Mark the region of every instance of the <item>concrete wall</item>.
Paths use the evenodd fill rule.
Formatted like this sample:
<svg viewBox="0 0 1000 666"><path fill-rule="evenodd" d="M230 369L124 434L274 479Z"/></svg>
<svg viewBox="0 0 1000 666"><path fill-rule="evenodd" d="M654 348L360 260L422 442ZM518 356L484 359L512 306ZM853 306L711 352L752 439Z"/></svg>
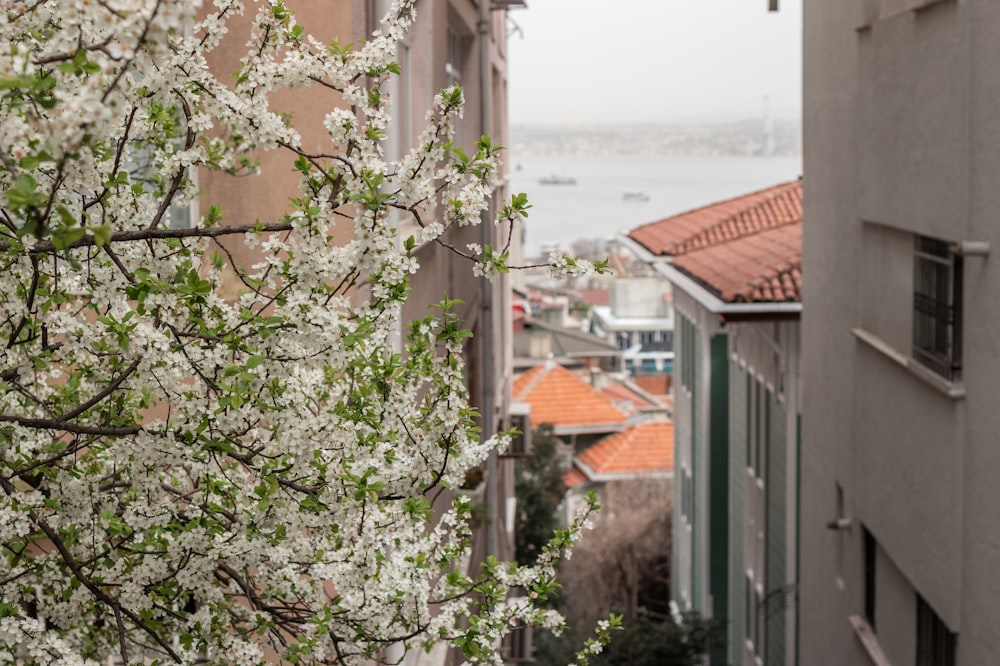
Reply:
<svg viewBox="0 0 1000 666"><path fill-rule="evenodd" d="M920 594L958 638L958 664L994 663L1000 648L995 629L1000 622L1000 496L995 481L1000 470L1000 447L995 446L1000 417L994 401L1000 393L1000 351L994 341L1000 326L1000 267L991 257L969 256L964 259L963 367L959 378L949 384L912 360L913 234L929 235L949 242L988 241L997 249L1000 165L999 62L1000 3L989 0L940 0L909 12L902 4L804 1L804 245L802 530L801 535L801 663L822 665L868 663L846 617L863 614L864 591L861 522L870 530L879 546L877 565L878 642L893 663L913 663L916 630L915 595ZM854 522L847 531L827 530L826 523L836 517L837 484L843 489L844 511ZM878 20L865 21L863 9L881 8Z"/></svg>
<svg viewBox="0 0 1000 666"><path fill-rule="evenodd" d="M628 318L645 318L668 317L669 313L668 301L664 299L671 292L670 283L663 279L652 277L619 277L611 281L609 300L611 310L615 317Z"/></svg>

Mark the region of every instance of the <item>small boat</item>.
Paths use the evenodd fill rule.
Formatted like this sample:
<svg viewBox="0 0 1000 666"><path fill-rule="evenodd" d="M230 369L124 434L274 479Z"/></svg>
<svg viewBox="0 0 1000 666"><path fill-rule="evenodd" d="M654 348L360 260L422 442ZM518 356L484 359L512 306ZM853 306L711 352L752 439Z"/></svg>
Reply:
<svg viewBox="0 0 1000 666"><path fill-rule="evenodd" d="M576 185L576 179L574 178L554 174L549 176L539 179L539 184L544 185Z"/></svg>
<svg viewBox="0 0 1000 666"><path fill-rule="evenodd" d="M639 191L633 191L629 192L623 192L623 201L628 202L647 202L651 199L646 193Z"/></svg>

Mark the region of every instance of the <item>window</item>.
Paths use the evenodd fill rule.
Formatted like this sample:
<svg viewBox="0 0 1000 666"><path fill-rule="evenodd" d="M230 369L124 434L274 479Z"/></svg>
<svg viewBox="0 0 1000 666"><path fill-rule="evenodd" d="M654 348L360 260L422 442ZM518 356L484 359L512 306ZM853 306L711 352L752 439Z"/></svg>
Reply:
<svg viewBox="0 0 1000 666"><path fill-rule="evenodd" d="M456 31L449 27L447 31L447 45L445 69L449 86L455 85L462 86L462 72L465 64L464 60L464 46L462 37ZM462 133L461 118L455 118L455 131L456 141L461 138Z"/></svg>
<svg viewBox="0 0 1000 666"><path fill-rule="evenodd" d="M748 470L757 480L763 480L766 449L766 444L770 436L770 407L769 392L760 380L754 380L751 373L747 373L747 395L746 416L747 422L746 449L746 457Z"/></svg>
<svg viewBox="0 0 1000 666"><path fill-rule="evenodd" d="M533 631L531 626L523 625L518 625L509 632L503 639L501 646L501 654L503 655L505 662L526 662L535 661L532 657L533 648L532 643Z"/></svg>
<svg viewBox="0 0 1000 666"><path fill-rule="evenodd" d="M948 380L958 379L961 368L962 278L962 258L954 253L947 242L918 235L915 239L914 275L913 356L919 363Z"/></svg>
<svg viewBox="0 0 1000 666"><path fill-rule="evenodd" d="M875 605L876 601L876 547L874 538L867 528L863 528L864 570L864 616L870 627L875 631L876 623Z"/></svg>
<svg viewBox="0 0 1000 666"><path fill-rule="evenodd" d="M449 27L447 33L447 55L446 70L449 85L461 85L462 72L463 66L463 56L462 40L459 34Z"/></svg>
<svg viewBox="0 0 1000 666"><path fill-rule="evenodd" d="M688 319L681 317L680 344L679 354L681 375L680 380L681 386L693 392L695 380L697 358L697 327Z"/></svg>
<svg viewBox="0 0 1000 666"><path fill-rule="evenodd" d="M755 619L755 606L753 596L753 584L751 572L747 572L744 581L744 601L745 607L744 611L745 623L745 627L744 638L748 644L752 644L752 640L755 635L755 629L754 625Z"/></svg>
<svg viewBox="0 0 1000 666"><path fill-rule="evenodd" d="M918 593L917 600L917 666L954 666L957 637L945 625L926 601Z"/></svg>
<svg viewBox="0 0 1000 666"><path fill-rule="evenodd" d="M693 479L691 473L686 467L682 467L681 476L681 516L685 523L689 525L693 524Z"/></svg>
<svg viewBox="0 0 1000 666"><path fill-rule="evenodd" d="M763 602L763 590L761 586L755 584L752 571L747 571L744 583L745 614L746 622L744 635L746 648L749 653L746 659L753 659L752 663L761 663L761 658L763 654L767 617L761 617L764 613Z"/></svg>

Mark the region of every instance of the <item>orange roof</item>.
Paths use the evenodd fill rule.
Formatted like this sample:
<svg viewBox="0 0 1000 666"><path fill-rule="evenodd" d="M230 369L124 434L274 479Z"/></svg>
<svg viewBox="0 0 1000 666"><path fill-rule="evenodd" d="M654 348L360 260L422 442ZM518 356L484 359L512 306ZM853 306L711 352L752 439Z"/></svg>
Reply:
<svg viewBox="0 0 1000 666"><path fill-rule="evenodd" d="M572 467L563 473L563 483L567 489L572 488L587 482L589 479L582 471L575 467Z"/></svg>
<svg viewBox="0 0 1000 666"><path fill-rule="evenodd" d="M655 254L666 255L677 255L724 240L802 220L802 189L801 180L797 180L712 204L638 227L628 235Z"/></svg>
<svg viewBox="0 0 1000 666"><path fill-rule="evenodd" d="M515 401L531 404L531 421L533 425L548 423L556 427L588 427L593 428L605 426L615 430L627 421L629 415L614 405L612 400L602 395L587 382L556 363L548 362L534 367L513 381L513 395Z"/></svg>
<svg viewBox="0 0 1000 666"><path fill-rule="evenodd" d="M676 258L673 265L709 287L726 302L757 302L800 301L802 282L801 264L802 250L802 224L798 222L714 245Z"/></svg>
<svg viewBox="0 0 1000 666"><path fill-rule="evenodd" d="M596 474L616 474L672 471L674 463L674 431L673 422L665 419L651 419L637 424L602 440L579 454L577 458Z"/></svg>
<svg viewBox="0 0 1000 666"><path fill-rule="evenodd" d="M630 233L631 237L656 254L671 256L673 265L697 280L728 302L797 302L801 300L802 194L801 179L701 208L640 227Z"/></svg>

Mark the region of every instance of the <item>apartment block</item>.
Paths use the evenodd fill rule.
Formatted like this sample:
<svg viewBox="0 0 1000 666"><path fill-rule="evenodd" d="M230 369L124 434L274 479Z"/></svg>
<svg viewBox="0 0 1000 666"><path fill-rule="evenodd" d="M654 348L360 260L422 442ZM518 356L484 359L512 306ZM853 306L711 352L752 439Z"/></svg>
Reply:
<svg viewBox="0 0 1000 666"><path fill-rule="evenodd" d="M797 554L799 419L801 404L798 388L799 328L801 283L802 183L793 181L638 227L624 242L671 282L675 315L675 357L674 370L675 434L672 599L678 611L694 611L723 623L726 646L711 653L710 664L783 666L797 664Z"/></svg>
<svg viewBox="0 0 1000 666"><path fill-rule="evenodd" d="M806 273L802 330L803 415L800 604L802 663L819 666L878 664L930 666L978 665L998 662L1000 614L1000 491L997 487L1000 371L996 331L1000 330L1000 266L990 257L998 239L1000 202L1000 115L996 114L1000 84L1000 4L989 0L868 0L861 2L804 1L804 262Z"/></svg>

